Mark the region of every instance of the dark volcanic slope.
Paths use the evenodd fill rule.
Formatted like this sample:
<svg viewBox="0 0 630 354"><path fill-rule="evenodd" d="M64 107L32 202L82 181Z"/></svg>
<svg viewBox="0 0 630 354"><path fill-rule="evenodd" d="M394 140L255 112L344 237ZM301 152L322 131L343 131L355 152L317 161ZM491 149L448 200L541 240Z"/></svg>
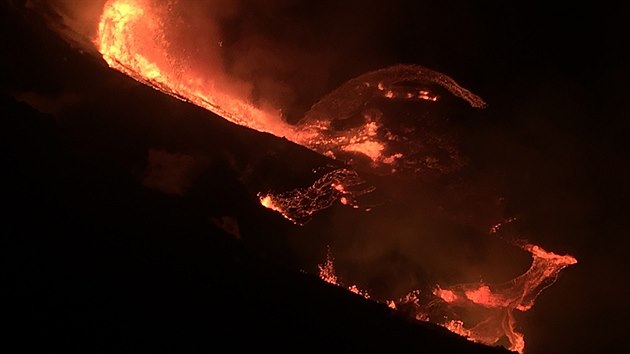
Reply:
<svg viewBox="0 0 630 354"><path fill-rule="evenodd" d="M253 192L259 185L272 185L273 171L288 159L296 164L283 168L286 180L300 177L300 172L322 162L318 156L280 140L230 125L204 111L164 96L108 69L99 61L75 52L49 34L38 21L26 22L12 16L3 16L4 31L11 27L11 50L1 86L5 94L16 95L28 105L4 94L1 99L3 172L5 178L2 254L3 321L11 330L3 336L21 352L36 350L75 352L159 352L206 351L226 347L239 353L253 346L261 351L310 350L380 351L387 352L487 353L504 351L473 344L442 329L405 320L386 308L279 264L290 264L290 256L281 248L282 229L290 227L282 219L258 206ZM168 151L167 156L188 156L203 167L184 194L179 189L169 195L144 187L151 151ZM213 217L234 216L248 242L240 241L216 226ZM246 177L236 174L244 166L254 170ZM258 168L268 166L269 177ZM162 190L170 185L159 182ZM267 245L259 252L258 243Z"/></svg>
<svg viewBox="0 0 630 354"><path fill-rule="evenodd" d="M442 329L413 323L393 313L383 305L371 303L340 288L328 285L311 276L277 267L246 250L241 243L217 228L200 215L189 201L142 189L120 171L75 155L59 144L59 128L47 117L22 104L2 98L2 116L8 118L4 125L3 163L9 178L5 192L7 210L3 246L3 287L9 297L2 300L10 314L2 318L11 329L9 337L25 351L39 349L83 352L158 351L169 352L213 349L225 345L238 352L253 345L260 350L288 350L306 346L318 350L330 348L363 351L376 349L389 352L433 352L486 353L503 351L473 344Z"/></svg>

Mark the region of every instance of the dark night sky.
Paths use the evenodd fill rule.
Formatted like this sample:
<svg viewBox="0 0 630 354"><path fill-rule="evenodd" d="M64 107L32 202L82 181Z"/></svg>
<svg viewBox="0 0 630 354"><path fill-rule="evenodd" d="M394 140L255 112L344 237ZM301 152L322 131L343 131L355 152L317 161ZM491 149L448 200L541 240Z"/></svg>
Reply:
<svg viewBox="0 0 630 354"><path fill-rule="evenodd" d="M483 98L489 107L460 123L461 142L471 165L458 185L471 199L452 201L436 192L437 203L454 206L453 214L489 216L496 213L480 196L486 193L503 197L500 213L520 216L513 232L553 252L573 254L580 263L563 271L557 283L543 293L531 311L518 316L531 354L620 352L628 344L623 323L628 314L627 236L630 225L629 151L630 115L628 58L624 51L630 42L626 9L597 2L553 7L548 4L403 1L321 1L313 4L263 0L239 3L235 10L224 10L218 21L229 49L226 68L236 77L255 80L262 93L288 106L289 117L299 117L319 98L347 80L368 71L399 63L419 64L444 73ZM99 59L69 48L30 10L24 10L21 0L2 4L1 36L5 47L0 63L3 106L13 107L17 99L46 114L55 123L30 125L11 120L4 145L11 178L10 233L43 233L47 228L99 234L97 244L84 245L78 236L62 239L61 245L40 237L31 254L46 254L54 269L74 268L46 252L48 246L64 255L79 253L81 247L114 249L125 240L107 236L129 224L140 233L159 233L158 246L148 246L150 236L138 239L121 258L131 259L136 249L152 249L147 268L158 263L168 273L167 261L161 263L152 258L167 251L152 248L169 248L169 233L189 233L176 247L187 258L204 259L202 251L185 251L192 245L232 248L221 242L207 246L198 234L217 217L228 216L237 220L247 251L282 268L312 270L330 244L350 276L384 265L358 254L380 248L399 251L392 245L408 236L392 236L385 240L379 230L408 235L419 225L413 213L425 210L427 202L409 203L423 196L416 182L399 182L402 190L388 190L395 195L407 194L405 201L370 217L336 207L299 229L256 205L255 193L264 188L283 188L308 180L309 169L330 162L277 138L239 128L159 94L146 94L148 89L108 70ZM462 257L487 277L501 279L527 266L526 257L506 266L501 263L514 255L494 242L451 237L441 245L439 236L428 236L412 245L420 250L418 256ZM138 187L151 176L147 166L185 170L186 187L174 194L152 193ZM33 289L57 280L57 273L40 270L15 256L8 258L9 277L34 276ZM250 264L233 272L261 282ZM472 279L479 275L446 271L443 279ZM405 260L390 269L432 265ZM46 215L47 206L57 210L41 221L29 219L29 215ZM9 245L28 255L25 244L15 240ZM272 316L277 308L262 310L252 305L249 310ZM107 278L106 263L99 263L100 279ZM224 284L245 289L238 281L225 280ZM199 18L213 7L200 4ZM138 205L120 207L128 198ZM173 218L173 222L151 223L162 218ZM222 258L207 266L224 266ZM121 215L108 213L110 209L124 210ZM74 203L86 203L85 211ZM131 221L136 216L146 224ZM186 224L185 232L175 226Z"/></svg>

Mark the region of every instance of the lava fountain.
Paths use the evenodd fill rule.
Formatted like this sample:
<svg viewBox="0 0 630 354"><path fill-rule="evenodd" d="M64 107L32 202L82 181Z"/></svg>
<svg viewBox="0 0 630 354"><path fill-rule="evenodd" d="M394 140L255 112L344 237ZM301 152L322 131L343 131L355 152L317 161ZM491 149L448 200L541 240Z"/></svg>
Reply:
<svg viewBox="0 0 630 354"><path fill-rule="evenodd" d="M122 72L139 81L165 93L204 108L236 124L285 138L327 156L350 162L363 159L367 161L366 168L388 174L415 168L426 162L428 156L418 156L424 147L420 142L405 137L403 131L396 131L383 123L382 114L374 110L366 111L361 110L366 100L377 98L393 101L416 101L433 103L442 99L437 91L449 93L476 108L482 108L486 105L480 98L460 86L452 79L445 75L417 65L399 65L367 73L349 81L327 95L311 108L296 125L287 124L281 114L281 109L262 109L252 104L243 90L235 89L235 79L229 77L221 70L213 70L211 78L204 70L196 69L189 64L190 59L178 51L177 45L169 37L171 30L169 7L151 0L111 0L105 4L99 24L95 44L109 66Z"/></svg>
<svg viewBox="0 0 630 354"><path fill-rule="evenodd" d="M192 69L186 63L186 58L181 58L171 52L174 48L168 37L168 30L164 12L168 10L149 0L112 0L105 4L99 24L95 44L109 66L120 71L136 80L172 96L204 108L220 116L233 123L263 132L298 140L295 129L284 123L276 112L263 111L235 95L223 76L208 78Z"/></svg>
<svg viewBox="0 0 630 354"><path fill-rule="evenodd" d="M460 86L450 77L417 65L398 65L370 72L350 80L324 97L309 110L297 124L288 124L280 113L282 109L263 109L254 105L248 97L247 84L230 77L220 68L195 68L193 58L178 46L173 34L183 30L175 24L179 15L173 13L173 2L164 3L151 0L110 0L104 6L94 43L109 66L155 89L208 110L233 123L284 138L331 158L346 162L354 168L380 174L405 172L418 173L454 170L460 167L459 151L447 136L421 131L413 119L405 124L395 123L378 108L368 106L368 102L380 99L389 102L413 102L424 104L421 109L429 109L447 95L455 98L474 108L484 108L485 104L482 99ZM304 192L302 188L280 193L265 192L261 197L261 203L299 225L316 211L329 207L336 201L358 208L356 197L372 190L367 186L356 193L350 187L361 183L356 173L343 169L322 178ZM313 191L317 191L317 197L312 199Z"/></svg>

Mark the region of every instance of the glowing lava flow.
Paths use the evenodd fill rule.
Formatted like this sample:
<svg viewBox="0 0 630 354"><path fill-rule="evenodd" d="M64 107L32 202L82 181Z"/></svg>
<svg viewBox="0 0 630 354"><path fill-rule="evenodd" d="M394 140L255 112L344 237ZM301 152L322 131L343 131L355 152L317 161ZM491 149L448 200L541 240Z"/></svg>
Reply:
<svg viewBox="0 0 630 354"><path fill-rule="evenodd" d="M447 328L455 327L472 340L488 344L496 344L504 335L510 341L510 349L522 353L525 346L524 338L522 334L516 331L513 310L526 311L532 308L535 300L540 293L555 282L560 271L566 267L577 263L576 259L569 255L558 255L531 244L526 244L521 247L533 256L532 266L522 275L508 282L501 284L492 284L478 283L457 285L444 289L436 289L433 293L455 309L466 309L479 312L482 316L482 320L468 325L465 319L456 318L446 323Z"/></svg>
<svg viewBox="0 0 630 354"><path fill-rule="evenodd" d="M525 343L523 334L518 332L515 327L514 310L523 311L530 310L539 294L556 281L560 271L566 267L577 263L576 259L569 255L558 255L531 244L525 244L520 247L532 255L533 261L529 269L523 274L503 284L486 284L481 282L468 284L460 284L444 288L437 286L433 291L433 295L446 304L451 314L447 316L430 317L435 302L423 304L420 299L420 290L415 290L398 300L387 300L381 301L395 310L411 304L410 314L418 320L429 320L445 327L453 332L464 336L473 341L495 346L505 337L509 343L509 349L520 353L524 353ZM332 256L329 255L325 264L320 266L320 278L330 283L342 286L334 271ZM359 289L349 289L357 294L367 294L367 292Z"/></svg>
<svg viewBox="0 0 630 354"><path fill-rule="evenodd" d="M194 72L186 63L186 59L173 54L168 37L168 29L164 14L158 3L150 0L110 0L105 5L99 22L96 43L98 49L109 66L126 74L134 79L179 99L192 103L208 110L236 124L296 140L295 130L283 121L278 114L261 110L242 98L238 97L230 92L224 79L217 73L218 78L208 78Z"/></svg>

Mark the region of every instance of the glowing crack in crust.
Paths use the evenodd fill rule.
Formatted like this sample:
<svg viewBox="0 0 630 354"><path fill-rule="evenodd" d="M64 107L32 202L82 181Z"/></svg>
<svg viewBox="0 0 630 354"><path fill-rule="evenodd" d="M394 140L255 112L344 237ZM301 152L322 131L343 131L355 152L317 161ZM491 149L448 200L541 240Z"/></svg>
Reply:
<svg viewBox="0 0 630 354"><path fill-rule="evenodd" d="M366 184L359 176L356 171L347 169L337 169L325 174L312 185L305 188L298 188L285 192L273 194L269 193L264 194L260 193L259 198L262 205L281 214L286 218L297 224L301 225L308 221L316 212L328 208L338 201L342 204L356 208L360 207L356 198L372 192L375 188Z"/></svg>

